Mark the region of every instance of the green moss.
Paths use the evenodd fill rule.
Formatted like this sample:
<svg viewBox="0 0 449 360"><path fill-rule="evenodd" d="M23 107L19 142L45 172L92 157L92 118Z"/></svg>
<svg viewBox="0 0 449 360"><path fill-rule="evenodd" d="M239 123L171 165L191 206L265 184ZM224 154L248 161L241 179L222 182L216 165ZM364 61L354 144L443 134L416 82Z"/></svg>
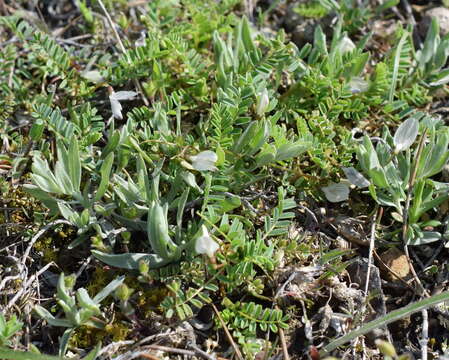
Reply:
<svg viewBox="0 0 449 360"><path fill-rule="evenodd" d="M111 280L111 273L106 270L105 268L101 267L95 267L94 273L92 275L92 279L87 286L87 290L90 295L93 296L102 290Z"/></svg>
<svg viewBox="0 0 449 360"><path fill-rule="evenodd" d="M54 247L53 240L51 237L42 237L36 242L34 246L35 250L41 253L42 255L43 260L47 263L53 261L57 262L59 250L58 249Z"/></svg>
<svg viewBox="0 0 449 360"><path fill-rule="evenodd" d="M131 331L130 325L122 322L121 320L117 320L112 323L106 325L104 329L100 329L92 327L84 326L76 329L70 340L70 346L80 348L90 348L94 346L100 342L105 343L105 337L115 342L125 340Z"/></svg>

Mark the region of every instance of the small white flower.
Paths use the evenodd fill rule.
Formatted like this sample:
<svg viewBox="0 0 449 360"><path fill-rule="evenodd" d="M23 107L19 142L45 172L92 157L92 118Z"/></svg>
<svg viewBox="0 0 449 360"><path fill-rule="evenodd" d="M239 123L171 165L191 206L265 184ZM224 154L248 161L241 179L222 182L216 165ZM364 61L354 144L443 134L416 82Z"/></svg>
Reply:
<svg viewBox="0 0 449 360"><path fill-rule="evenodd" d="M257 95L256 108L256 113L260 116L262 116L266 111L269 104L269 98L267 89L265 88L262 92Z"/></svg>
<svg viewBox="0 0 449 360"><path fill-rule="evenodd" d="M146 33L145 31L141 31L139 38L134 43L136 47L140 47L145 46L146 42Z"/></svg>
<svg viewBox="0 0 449 360"><path fill-rule="evenodd" d="M109 99L111 104L111 108L114 118L119 119L123 119L123 116L121 111L122 109L122 105L121 107L120 101L127 100L132 100L138 95L136 92L132 91L121 91L117 92L111 91L113 92L109 95Z"/></svg>
<svg viewBox="0 0 449 360"><path fill-rule="evenodd" d="M189 159L191 162L192 167L196 170L200 171L204 171L207 170L214 171L218 169L215 167L215 164L218 159L217 155L213 151L207 150L206 150L194 156L190 156Z"/></svg>
<svg viewBox="0 0 449 360"><path fill-rule="evenodd" d="M340 48L341 54L343 54L351 51L355 49L356 47L355 45L349 37L345 36L341 41L340 44Z"/></svg>
<svg viewBox="0 0 449 360"><path fill-rule="evenodd" d="M368 90L369 86L367 81L360 77L354 77L349 81L349 85L348 83L351 92L354 94L360 93L364 92Z"/></svg>
<svg viewBox="0 0 449 360"><path fill-rule="evenodd" d="M81 74L82 77L94 83L100 83L105 81L104 77L101 74L98 70L93 70L89 71L83 71Z"/></svg>
<svg viewBox="0 0 449 360"><path fill-rule="evenodd" d="M218 249L219 245L211 238L205 225L201 225L201 235L196 239L195 246L195 251L199 254L207 254L207 256L211 258Z"/></svg>
<svg viewBox="0 0 449 360"><path fill-rule="evenodd" d="M344 183L336 183L332 182L326 187L322 187L321 189L324 193L326 197L327 200L331 202L341 202L347 200L348 200L350 190L348 185Z"/></svg>

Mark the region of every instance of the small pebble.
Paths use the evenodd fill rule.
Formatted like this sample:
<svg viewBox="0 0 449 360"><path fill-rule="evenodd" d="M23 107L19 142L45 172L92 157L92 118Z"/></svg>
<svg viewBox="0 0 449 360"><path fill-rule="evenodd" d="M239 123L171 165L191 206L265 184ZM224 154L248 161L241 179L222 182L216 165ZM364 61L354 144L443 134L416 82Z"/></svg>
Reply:
<svg viewBox="0 0 449 360"><path fill-rule="evenodd" d="M449 9L445 7L437 7L429 10L425 12L423 18L419 24L419 27L422 38L425 38L428 29L432 18L436 18L438 21L440 29L440 36L443 36L449 33Z"/></svg>

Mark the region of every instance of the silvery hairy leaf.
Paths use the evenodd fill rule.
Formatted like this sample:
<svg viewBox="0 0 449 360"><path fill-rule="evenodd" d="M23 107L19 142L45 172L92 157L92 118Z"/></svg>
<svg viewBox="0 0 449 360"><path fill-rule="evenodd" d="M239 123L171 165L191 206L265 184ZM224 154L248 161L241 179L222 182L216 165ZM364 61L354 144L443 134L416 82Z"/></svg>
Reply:
<svg viewBox="0 0 449 360"><path fill-rule="evenodd" d="M395 134L393 139L395 147L395 153L398 153L409 148L413 143L418 135L419 125L418 121L415 117L411 117L405 121L400 125Z"/></svg>
<svg viewBox="0 0 449 360"><path fill-rule="evenodd" d="M341 202L349 199L349 192L350 190L348 185L343 183L337 183L331 182L330 185L321 188L325 195L327 200L331 202Z"/></svg>
<svg viewBox="0 0 449 360"><path fill-rule="evenodd" d="M354 168L352 167L347 168L345 167L344 166L343 170L346 176L346 177L351 184L356 186L360 188L364 188L369 186L370 182L359 172Z"/></svg>

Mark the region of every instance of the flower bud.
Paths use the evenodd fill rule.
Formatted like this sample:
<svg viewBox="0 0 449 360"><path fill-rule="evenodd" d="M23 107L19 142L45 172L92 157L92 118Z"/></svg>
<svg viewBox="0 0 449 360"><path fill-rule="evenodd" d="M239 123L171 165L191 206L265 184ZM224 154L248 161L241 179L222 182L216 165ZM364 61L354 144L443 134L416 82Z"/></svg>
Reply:
<svg viewBox="0 0 449 360"><path fill-rule="evenodd" d="M76 282L76 275L74 274L70 274L72 275L65 276L64 279L64 284L67 289L72 289L74 286Z"/></svg>
<svg viewBox="0 0 449 360"><path fill-rule="evenodd" d="M133 289L130 289L126 284L122 283L115 291L115 294L118 299L122 301L126 301L129 300L130 297L133 292Z"/></svg>
<svg viewBox="0 0 449 360"><path fill-rule="evenodd" d="M350 52L356 48L355 44L352 41L349 37L346 36L341 40L340 45L340 50L341 54L343 54L349 52Z"/></svg>
<svg viewBox="0 0 449 360"><path fill-rule="evenodd" d="M393 358L397 356L396 351L394 347L391 343L388 342L383 340L377 339L375 342L377 347L382 354L386 356L393 357Z"/></svg>
<svg viewBox="0 0 449 360"><path fill-rule="evenodd" d="M125 243L129 243L131 237L131 233L129 231L125 231L121 233L121 237L122 237Z"/></svg>
<svg viewBox="0 0 449 360"><path fill-rule="evenodd" d="M353 77L349 82L349 86L351 93L355 94L362 93L367 91L369 87L369 85L367 81L360 77Z"/></svg>
<svg viewBox="0 0 449 360"><path fill-rule="evenodd" d="M146 261L143 260L139 261L139 272L143 275L148 275L149 271L149 263Z"/></svg>
<svg viewBox="0 0 449 360"><path fill-rule="evenodd" d="M260 116L262 116L267 110L269 103L269 99L268 92L266 88L264 88L264 89L261 93L257 94L256 109L256 113Z"/></svg>

